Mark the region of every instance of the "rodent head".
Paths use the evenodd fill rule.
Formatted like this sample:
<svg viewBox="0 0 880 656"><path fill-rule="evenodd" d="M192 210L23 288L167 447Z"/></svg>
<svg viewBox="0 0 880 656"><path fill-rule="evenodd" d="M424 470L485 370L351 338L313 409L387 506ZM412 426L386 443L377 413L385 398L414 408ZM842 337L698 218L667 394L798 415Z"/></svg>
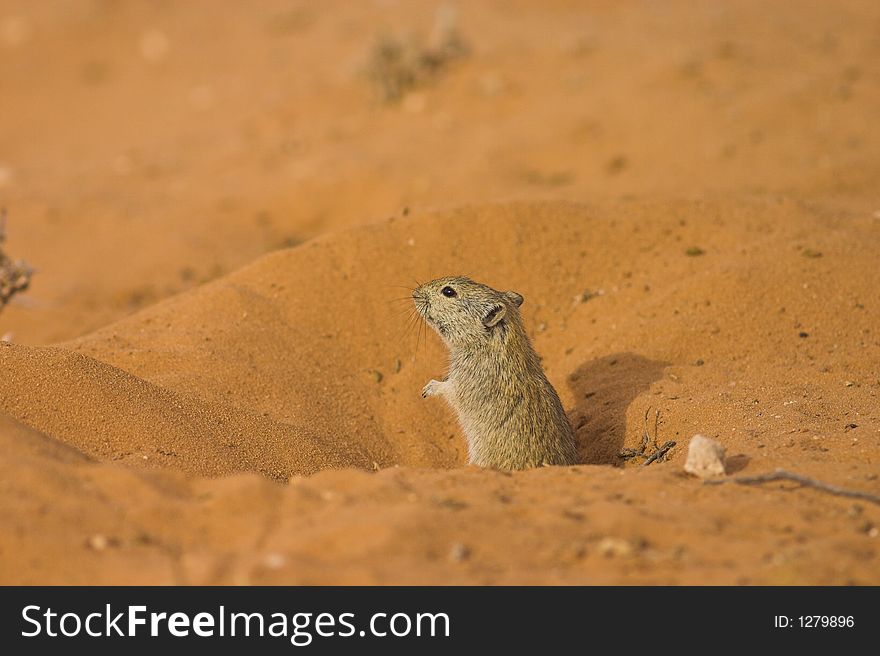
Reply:
<svg viewBox="0 0 880 656"><path fill-rule="evenodd" d="M518 321L518 308L523 304L523 297L514 291L500 292L465 277L443 277L424 284L413 290L412 294L417 311L438 333L449 346L473 345L483 340L487 341L513 321Z"/></svg>

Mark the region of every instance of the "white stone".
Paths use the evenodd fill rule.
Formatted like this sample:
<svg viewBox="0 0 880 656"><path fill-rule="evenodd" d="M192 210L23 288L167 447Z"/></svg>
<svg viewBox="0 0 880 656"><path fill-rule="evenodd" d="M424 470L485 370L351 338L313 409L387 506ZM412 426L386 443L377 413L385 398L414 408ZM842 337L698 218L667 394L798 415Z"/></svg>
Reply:
<svg viewBox="0 0 880 656"><path fill-rule="evenodd" d="M725 458L725 449L721 444L714 440L705 436L697 434L690 441L687 458L684 467L684 471L701 478L708 478L726 475Z"/></svg>
<svg viewBox="0 0 880 656"><path fill-rule="evenodd" d="M604 557L612 558L613 557L627 557L632 555L633 551L633 547L631 543L625 539L609 536L601 539L597 545L596 549L598 553Z"/></svg>
<svg viewBox="0 0 880 656"><path fill-rule="evenodd" d="M109 546L109 542L106 536L99 534L94 535L90 536L87 542L88 547L95 551L103 551Z"/></svg>
<svg viewBox="0 0 880 656"><path fill-rule="evenodd" d="M278 570L285 566L286 560L282 554L276 553L271 553L264 555L263 564L269 569Z"/></svg>

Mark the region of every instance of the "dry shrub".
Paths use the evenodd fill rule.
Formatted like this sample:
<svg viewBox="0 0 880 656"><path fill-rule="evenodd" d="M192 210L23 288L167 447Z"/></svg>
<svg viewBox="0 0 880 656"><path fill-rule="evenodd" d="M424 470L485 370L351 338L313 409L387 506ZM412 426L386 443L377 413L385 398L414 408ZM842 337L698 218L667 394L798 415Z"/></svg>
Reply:
<svg viewBox="0 0 880 656"><path fill-rule="evenodd" d="M6 213L3 209L0 213L0 311L18 293L25 291L29 286L33 272L32 268L22 260L14 260L7 256L3 248L6 235Z"/></svg>
<svg viewBox="0 0 880 656"><path fill-rule="evenodd" d="M456 25L456 19L453 10L444 10L437 13L431 37L424 44L414 37L403 39L386 34L380 37L372 49L365 70L366 76L373 85L378 97L384 102L391 103L398 101L410 91L431 81L454 61L467 55L469 50Z"/></svg>

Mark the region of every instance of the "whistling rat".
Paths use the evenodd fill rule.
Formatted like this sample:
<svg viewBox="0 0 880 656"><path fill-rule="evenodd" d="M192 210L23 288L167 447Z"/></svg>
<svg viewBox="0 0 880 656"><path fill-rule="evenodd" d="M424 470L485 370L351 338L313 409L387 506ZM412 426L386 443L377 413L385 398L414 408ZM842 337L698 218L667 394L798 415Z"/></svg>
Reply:
<svg viewBox="0 0 880 656"><path fill-rule="evenodd" d="M443 395L456 411L467 440L470 464L507 470L523 469L544 464L572 465L577 463L577 451L574 436L558 396L544 374L538 356L533 349L523 327L519 312L524 297L515 292L500 292L464 277L443 277L420 286L411 293L418 312L438 333L450 350L449 376L443 381L431 380L422 391L423 396Z"/></svg>

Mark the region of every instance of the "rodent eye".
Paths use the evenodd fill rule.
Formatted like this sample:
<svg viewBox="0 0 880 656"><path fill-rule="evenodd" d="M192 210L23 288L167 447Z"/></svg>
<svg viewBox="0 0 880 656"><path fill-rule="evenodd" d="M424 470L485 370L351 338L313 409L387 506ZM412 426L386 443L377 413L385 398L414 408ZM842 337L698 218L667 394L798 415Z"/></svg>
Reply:
<svg viewBox="0 0 880 656"><path fill-rule="evenodd" d="M446 286L441 289L441 293L448 298L452 298L458 296L455 290L448 286Z"/></svg>

